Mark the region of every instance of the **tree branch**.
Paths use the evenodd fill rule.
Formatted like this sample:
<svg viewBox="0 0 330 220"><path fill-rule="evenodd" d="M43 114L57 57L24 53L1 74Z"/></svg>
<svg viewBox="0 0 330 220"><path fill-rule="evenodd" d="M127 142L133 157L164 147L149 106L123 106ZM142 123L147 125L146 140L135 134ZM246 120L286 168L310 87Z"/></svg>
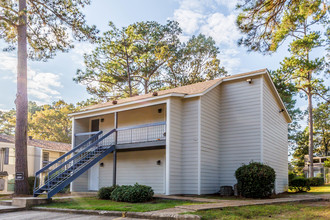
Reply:
<svg viewBox="0 0 330 220"><path fill-rule="evenodd" d="M15 23L5 17L1 16L0 15L0 20L2 20L9 24L10 25L16 27L19 25Z"/></svg>

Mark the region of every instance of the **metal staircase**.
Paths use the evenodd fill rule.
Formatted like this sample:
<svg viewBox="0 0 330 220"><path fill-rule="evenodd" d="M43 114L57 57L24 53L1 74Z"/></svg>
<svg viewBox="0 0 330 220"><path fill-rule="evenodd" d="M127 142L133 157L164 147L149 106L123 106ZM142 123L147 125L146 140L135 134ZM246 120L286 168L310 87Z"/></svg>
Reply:
<svg viewBox="0 0 330 220"><path fill-rule="evenodd" d="M34 197L43 194L50 198L68 185L79 176L90 168L107 155L114 151L115 148L113 134L117 131L114 129L104 135L102 131L85 133L92 136L56 160L36 172L36 176L34 185L34 189L33 193Z"/></svg>

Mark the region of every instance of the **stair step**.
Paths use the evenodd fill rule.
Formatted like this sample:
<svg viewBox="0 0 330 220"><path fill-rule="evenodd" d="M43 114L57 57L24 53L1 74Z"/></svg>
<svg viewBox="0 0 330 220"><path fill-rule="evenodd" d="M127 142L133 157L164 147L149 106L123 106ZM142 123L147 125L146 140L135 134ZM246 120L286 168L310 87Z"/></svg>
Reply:
<svg viewBox="0 0 330 220"><path fill-rule="evenodd" d="M12 204L12 200L0 200L0 205L9 206L13 205Z"/></svg>
<svg viewBox="0 0 330 220"><path fill-rule="evenodd" d="M47 193L33 193L36 195L47 195Z"/></svg>

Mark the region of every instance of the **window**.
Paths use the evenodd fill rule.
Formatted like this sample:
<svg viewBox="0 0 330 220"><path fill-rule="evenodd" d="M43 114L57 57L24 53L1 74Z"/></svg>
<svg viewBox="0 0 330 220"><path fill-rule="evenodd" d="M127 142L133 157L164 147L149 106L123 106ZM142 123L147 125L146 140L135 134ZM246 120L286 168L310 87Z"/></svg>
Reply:
<svg viewBox="0 0 330 220"><path fill-rule="evenodd" d="M48 165L49 161L49 152L43 152L43 158L42 159L43 163L43 167L47 165Z"/></svg>
<svg viewBox="0 0 330 220"><path fill-rule="evenodd" d="M4 164L7 165L9 164L9 148L4 148Z"/></svg>

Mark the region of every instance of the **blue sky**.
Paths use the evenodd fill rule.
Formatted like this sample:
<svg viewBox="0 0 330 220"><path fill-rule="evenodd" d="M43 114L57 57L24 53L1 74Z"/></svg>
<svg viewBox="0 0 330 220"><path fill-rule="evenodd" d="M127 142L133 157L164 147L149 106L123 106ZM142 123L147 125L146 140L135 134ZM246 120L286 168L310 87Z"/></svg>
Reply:
<svg viewBox="0 0 330 220"><path fill-rule="evenodd" d="M277 53L267 57L257 53L247 53L245 48L239 48L236 43L240 36L240 34L235 26L235 20L237 12L234 10L235 6L235 0L138 0L124 0L120 1L110 0L93 0L90 6L84 9L88 23L97 25L101 32L106 31L107 27L109 21L113 21L117 27L126 26L138 21L142 21L153 20L163 24L169 19L177 20L184 32L182 38L183 40L193 35L201 33L214 38L221 52L219 56L222 63L230 74L235 74L265 68L273 70L279 67L279 63L288 53L283 46ZM28 62L28 76L29 100L35 101L40 104L50 103L59 99L63 99L67 102L74 103L87 99L89 96L86 91L85 86L76 84L72 79L75 75L77 68L83 68L83 54L91 50L92 46L88 43L80 43L75 45L75 48L68 53L58 53L56 57L46 62ZM16 91L16 53L0 52L0 110L7 110L15 107L14 103ZM0 49L5 48L5 43L0 40ZM299 105L306 105L302 101Z"/></svg>

